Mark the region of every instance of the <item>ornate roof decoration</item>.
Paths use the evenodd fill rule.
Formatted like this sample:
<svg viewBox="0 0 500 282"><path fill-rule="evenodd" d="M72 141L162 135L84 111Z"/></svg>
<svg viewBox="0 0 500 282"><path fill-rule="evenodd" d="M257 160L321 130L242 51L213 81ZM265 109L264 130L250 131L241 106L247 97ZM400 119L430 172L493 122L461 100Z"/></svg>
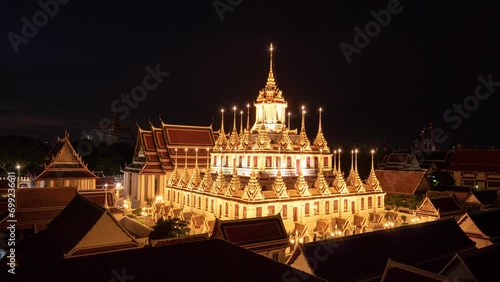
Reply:
<svg viewBox="0 0 500 282"><path fill-rule="evenodd" d="M234 162L233 169L233 174L229 184L228 185L228 186L225 193L226 196L232 197L236 192L237 191L242 189L242 185L239 177L237 171L235 163Z"/></svg>
<svg viewBox="0 0 500 282"><path fill-rule="evenodd" d="M358 193L362 193L366 192L362 181L359 175L357 165L357 157L358 151L356 148L354 152L355 154L355 158L354 173L351 184L355 189Z"/></svg>
<svg viewBox="0 0 500 282"><path fill-rule="evenodd" d="M292 151L293 149L293 144L290 138L289 134L289 130L288 128L284 128L286 129L282 130L280 135L278 143L279 143L281 149L288 151Z"/></svg>
<svg viewBox="0 0 500 282"><path fill-rule="evenodd" d="M208 161L204 176L198 188L198 191L210 191L213 185L213 181L211 173L210 165L210 161ZM207 147L207 155L209 151Z"/></svg>
<svg viewBox="0 0 500 282"><path fill-rule="evenodd" d="M175 162L173 171L167 183L168 186L177 186L177 184L179 181L178 163L177 160L177 149L175 149L175 154L176 152L175 158Z"/></svg>
<svg viewBox="0 0 500 282"><path fill-rule="evenodd" d="M371 170L368 178L366 182L372 189L378 192L382 192L382 188L378 179L375 173L374 168L374 150L371 151L372 156L371 163Z"/></svg>
<svg viewBox="0 0 500 282"><path fill-rule="evenodd" d="M273 67L273 45L271 42L270 47L270 67L268 76L266 84L264 88L265 89L260 90L259 93L258 99L266 99L271 100L275 98L283 98L282 92L277 86L277 84L274 76Z"/></svg>
<svg viewBox="0 0 500 282"><path fill-rule="evenodd" d="M219 151L224 149L228 141L224 129L224 109L222 109L221 112L222 117L220 130L219 135L214 147L214 151Z"/></svg>
<svg viewBox="0 0 500 282"><path fill-rule="evenodd" d="M344 179L343 174L341 170L341 160L340 162L341 149L340 149L336 152L338 152L338 170L333 184L334 188L342 194L348 194L349 192L348 187L347 189L347 184Z"/></svg>
<svg viewBox="0 0 500 282"><path fill-rule="evenodd" d="M253 168L248 182L243 192L242 199L247 200L263 200L265 199L263 194L261 185L258 179L257 180L257 175L255 169L256 168Z"/></svg>
<svg viewBox="0 0 500 282"><path fill-rule="evenodd" d="M251 105L247 104L247 124L242 138L241 143L244 147L247 147L252 146L252 139L250 126L249 115L249 110L250 106Z"/></svg>
<svg viewBox="0 0 500 282"><path fill-rule="evenodd" d="M309 189L309 186L306 181L301 169L300 168L298 177L295 183L294 182L294 187L297 191L301 197L306 197L311 196Z"/></svg>
<svg viewBox="0 0 500 282"><path fill-rule="evenodd" d="M179 187L187 188L190 178L188 170L187 161L187 149L185 149L186 154L185 157L185 166L178 182L177 185Z"/></svg>
<svg viewBox="0 0 500 282"><path fill-rule="evenodd" d="M220 166L220 170L219 170L215 181L212 186L212 188L210 192L214 194L217 194L221 192L225 189L227 185L224 175L223 176L222 166Z"/></svg>
<svg viewBox="0 0 500 282"><path fill-rule="evenodd" d="M353 178L355 173L354 170L354 150L351 150L351 166L349 174L345 181L346 181L347 185L352 185Z"/></svg>
<svg viewBox="0 0 500 282"><path fill-rule="evenodd" d="M323 195L330 195L331 193L328 187L330 187L329 186L324 176L323 169L323 167L321 166L318 173L317 179L315 182L314 187L318 189L319 192Z"/></svg>
<svg viewBox="0 0 500 282"><path fill-rule="evenodd" d="M305 151L311 151L310 142L309 137L308 139L305 127L305 113L304 106L302 106L302 122L301 129L297 143L301 149L302 149Z"/></svg>
<svg viewBox="0 0 500 282"><path fill-rule="evenodd" d="M197 189L201 182L201 175L200 170L198 166L198 149L195 149L196 152L195 167L193 170L193 173L189 182L187 186L188 189Z"/></svg>
<svg viewBox="0 0 500 282"><path fill-rule="evenodd" d="M271 149L271 139L269 136L264 124L262 124L259 130L259 133L253 147L256 149Z"/></svg>
<svg viewBox="0 0 500 282"><path fill-rule="evenodd" d="M323 134L322 129L322 118L321 120L322 114L322 108L320 108L319 111L319 123L318 132L316 137L313 143L317 148L322 150L327 153L331 152L330 151L329 146L328 148L327 142Z"/></svg>
<svg viewBox="0 0 500 282"><path fill-rule="evenodd" d="M229 142L227 142L226 147L227 150L232 150L238 147L239 143L239 136L237 131L236 122L236 107L233 107L234 116L233 121L233 127L231 133L230 132Z"/></svg>
<svg viewBox="0 0 500 282"><path fill-rule="evenodd" d="M280 168L278 168L277 175L275 179L273 185L272 183L272 188L277 197L281 199L282 198L288 198L289 196L287 190L287 186L282 177Z"/></svg>

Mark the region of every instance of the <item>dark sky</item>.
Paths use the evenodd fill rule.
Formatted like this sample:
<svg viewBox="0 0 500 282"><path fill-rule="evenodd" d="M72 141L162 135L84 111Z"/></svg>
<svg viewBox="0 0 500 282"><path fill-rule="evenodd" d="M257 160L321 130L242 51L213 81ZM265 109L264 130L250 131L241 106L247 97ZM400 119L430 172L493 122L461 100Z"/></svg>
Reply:
<svg viewBox="0 0 500 282"><path fill-rule="evenodd" d="M111 116L111 105L123 93L129 95L148 73L145 67L158 68L169 75L127 114L121 113L124 123L146 127L150 118L157 126L159 113L165 122L208 126L214 120L215 129L219 128L221 107L229 111L234 104L241 108L255 100L266 79L268 70L268 43L274 42L277 79L292 112L292 127L300 126L299 110L302 103L308 110L306 123L310 140L316 135L318 107L324 107L324 130L330 143L371 143L384 138L391 144L411 145L424 124L431 122L458 140L467 132L469 144L500 145L498 109L500 105L500 86L489 86L494 92L486 98L488 91L486 87L479 89L483 99L474 98L479 76L500 82L499 1L252 1L248 0L216 1L70 1L66 4L58 4L58 9L44 24L37 1L1 1L0 48L0 135L19 134L46 138L68 129L75 139L83 129L90 130L103 119ZM370 11L388 10L388 4L393 12L389 22L372 33L369 43L358 48L354 41L356 27L362 30L375 19ZM39 32L23 37L23 17L33 24L33 15L38 15ZM343 42L359 49L347 60L339 46ZM453 105L469 102L463 118L453 112ZM232 11L224 11L222 22L213 4L230 6ZM232 114L226 114L226 130L231 127ZM14 33L18 44L16 53L12 44ZM442 117L449 108L448 121Z"/></svg>

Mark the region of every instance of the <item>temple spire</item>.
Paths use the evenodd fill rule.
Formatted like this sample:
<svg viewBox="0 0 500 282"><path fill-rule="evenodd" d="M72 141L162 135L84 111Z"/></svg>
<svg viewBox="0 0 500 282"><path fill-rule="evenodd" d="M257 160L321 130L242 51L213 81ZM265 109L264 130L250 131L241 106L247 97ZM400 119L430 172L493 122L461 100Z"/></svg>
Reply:
<svg viewBox="0 0 500 282"><path fill-rule="evenodd" d="M306 107L302 106L302 120L301 129L298 140L298 145L304 150L309 151L311 150L310 143L309 139L308 139L305 127L305 112L306 114L305 108Z"/></svg>
<svg viewBox="0 0 500 282"><path fill-rule="evenodd" d="M246 130L249 131L250 129L249 115L250 116L249 114L250 104L247 104L247 121Z"/></svg>
<svg viewBox="0 0 500 282"><path fill-rule="evenodd" d="M221 113L222 117L221 122L220 133L223 135L225 135L224 126L224 109L221 109Z"/></svg>
<svg viewBox="0 0 500 282"><path fill-rule="evenodd" d="M236 122L236 106L233 106L233 132L236 132L237 131Z"/></svg>
<svg viewBox="0 0 500 282"><path fill-rule="evenodd" d="M324 152L329 152L330 150L327 145L327 142L323 134L322 129L322 108L319 108L319 123L317 135L313 143L316 147L320 149L326 151Z"/></svg>
<svg viewBox="0 0 500 282"><path fill-rule="evenodd" d="M274 51L273 45L274 44L270 43L270 48L269 46L270 54L270 63L269 78L274 78L273 67L273 49Z"/></svg>
<svg viewBox="0 0 500 282"><path fill-rule="evenodd" d="M240 113L240 136L243 136L244 132L243 131L243 110L241 110Z"/></svg>
<svg viewBox="0 0 500 282"><path fill-rule="evenodd" d="M370 174L367 180L367 183L370 187L372 189L375 191L383 191L379 181L376 176L374 169L374 155L375 151L373 150L371 150L371 169Z"/></svg>

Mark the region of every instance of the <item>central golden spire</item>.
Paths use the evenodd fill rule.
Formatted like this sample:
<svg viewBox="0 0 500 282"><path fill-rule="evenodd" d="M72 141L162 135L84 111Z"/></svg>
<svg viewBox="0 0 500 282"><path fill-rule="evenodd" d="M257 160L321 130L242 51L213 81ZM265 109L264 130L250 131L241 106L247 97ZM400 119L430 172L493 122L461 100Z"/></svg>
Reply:
<svg viewBox="0 0 500 282"><path fill-rule="evenodd" d="M272 43L271 42L269 47L270 55L270 61L268 78L265 87L265 93L266 97L274 98L277 97L281 97L281 94L278 88L277 89L277 84L275 78L273 70L273 55L274 47Z"/></svg>

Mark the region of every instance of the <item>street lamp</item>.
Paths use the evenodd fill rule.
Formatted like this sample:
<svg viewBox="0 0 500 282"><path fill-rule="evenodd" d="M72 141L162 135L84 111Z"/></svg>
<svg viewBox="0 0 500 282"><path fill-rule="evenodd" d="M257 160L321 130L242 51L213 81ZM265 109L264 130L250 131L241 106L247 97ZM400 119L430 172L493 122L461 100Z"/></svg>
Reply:
<svg viewBox="0 0 500 282"><path fill-rule="evenodd" d="M291 241L289 242L295 246L300 243L301 244L303 243L303 239L302 237L298 235L298 230L296 230L295 235L292 235L290 240Z"/></svg>
<svg viewBox="0 0 500 282"><path fill-rule="evenodd" d="M109 209L107 198L107 191L108 185L109 184L105 183L105 192L104 207L107 209Z"/></svg>
<svg viewBox="0 0 500 282"><path fill-rule="evenodd" d="M18 172L17 183L17 187L19 190L20 186L19 184L20 180L20 170L21 166L18 164L17 163L16 168Z"/></svg>

